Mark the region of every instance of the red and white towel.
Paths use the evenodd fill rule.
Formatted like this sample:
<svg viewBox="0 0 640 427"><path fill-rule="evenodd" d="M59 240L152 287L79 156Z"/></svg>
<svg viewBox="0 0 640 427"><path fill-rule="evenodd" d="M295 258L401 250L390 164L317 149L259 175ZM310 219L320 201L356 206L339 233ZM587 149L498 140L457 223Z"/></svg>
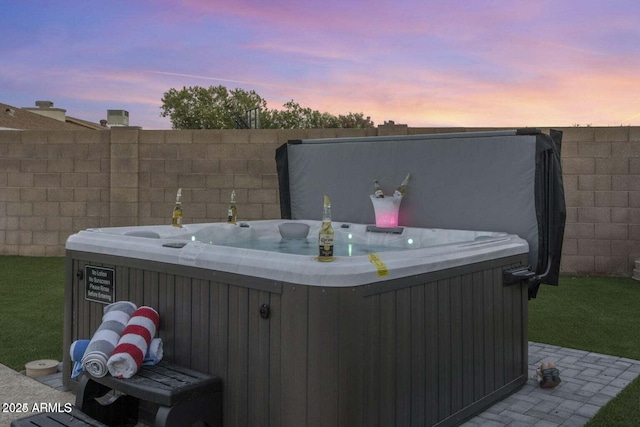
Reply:
<svg viewBox="0 0 640 427"><path fill-rule="evenodd" d="M159 316L156 310L147 306L143 306L138 308L131 316L112 354L107 363L108 370L111 375L118 378L130 378L136 374L142 364L151 341L153 338L159 325Z"/></svg>

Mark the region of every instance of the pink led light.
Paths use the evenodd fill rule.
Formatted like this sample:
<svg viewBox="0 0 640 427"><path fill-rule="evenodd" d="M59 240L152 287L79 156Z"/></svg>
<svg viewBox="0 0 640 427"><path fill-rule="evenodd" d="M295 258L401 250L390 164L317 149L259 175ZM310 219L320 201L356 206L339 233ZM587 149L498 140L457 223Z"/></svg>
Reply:
<svg viewBox="0 0 640 427"><path fill-rule="evenodd" d="M371 196L375 214L376 222L376 226L381 227L397 227L399 218L399 208L402 197L394 197L376 198Z"/></svg>
<svg viewBox="0 0 640 427"><path fill-rule="evenodd" d="M376 226L381 227L396 227L398 224L398 214L394 213L384 212L376 216Z"/></svg>

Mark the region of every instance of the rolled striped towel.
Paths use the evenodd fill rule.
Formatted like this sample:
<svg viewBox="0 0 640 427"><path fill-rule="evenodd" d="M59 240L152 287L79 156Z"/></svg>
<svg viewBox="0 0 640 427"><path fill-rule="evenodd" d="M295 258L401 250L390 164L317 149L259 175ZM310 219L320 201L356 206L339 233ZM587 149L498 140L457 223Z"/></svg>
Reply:
<svg viewBox="0 0 640 427"><path fill-rule="evenodd" d="M131 316L136 311L136 305L128 301L121 301L104 306L102 322L91 339L89 344L82 359L82 365L84 370L94 377L104 377L108 372L107 363L109 358L113 352Z"/></svg>
<svg viewBox="0 0 640 427"><path fill-rule="evenodd" d="M78 340L73 342L70 348L70 352L71 360L73 363L73 367L72 371L71 378L75 378L81 375L84 369L82 365L82 360L89 344L91 340Z"/></svg>
<svg viewBox="0 0 640 427"><path fill-rule="evenodd" d="M162 360L163 356L163 343L161 338L154 338L151 342L148 349L144 360L142 365L154 365L158 363Z"/></svg>
<svg viewBox="0 0 640 427"><path fill-rule="evenodd" d="M139 308L134 312L126 326L118 343L107 363L107 369L112 376L119 378L130 378L136 374L142 364L150 343L159 325L159 316L156 310L150 307L144 306Z"/></svg>
<svg viewBox="0 0 640 427"><path fill-rule="evenodd" d="M73 363L71 378L76 378L80 376L84 370L82 363L82 359L90 341L87 339L82 339L73 342L70 348L70 352L71 360ZM142 365L156 365L163 359L163 343L161 338L153 338L149 346Z"/></svg>

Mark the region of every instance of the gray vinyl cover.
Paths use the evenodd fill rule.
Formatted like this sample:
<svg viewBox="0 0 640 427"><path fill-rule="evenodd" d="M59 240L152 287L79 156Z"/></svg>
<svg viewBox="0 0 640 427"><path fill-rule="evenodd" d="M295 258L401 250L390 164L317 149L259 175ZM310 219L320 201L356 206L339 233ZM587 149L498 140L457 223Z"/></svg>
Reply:
<svg viewBox="0 0 640 427"><path fill-rule="evenodd" d="M335 222L376 223L370 196L373 192L373 180L378 179L385 194L392 194L408 172L412 176L400 208L399 225L416 227L490 231L500 231L518 235L528 241L530 249L529 258L533 268L541 268L538 251L539 244L546 240L539 236L540 222L546 215L536 208L536 182L541 180L536 175L540 149L540 133L523 134L516 131L486 132L377 137L323 139L292 141L280 148L277 155L280 183L282 218L321 220L324 193L331 198L332 218ZM564 211L563 191L560 187L561 207ZM543 134L543 140L550 139Z"/></svg>

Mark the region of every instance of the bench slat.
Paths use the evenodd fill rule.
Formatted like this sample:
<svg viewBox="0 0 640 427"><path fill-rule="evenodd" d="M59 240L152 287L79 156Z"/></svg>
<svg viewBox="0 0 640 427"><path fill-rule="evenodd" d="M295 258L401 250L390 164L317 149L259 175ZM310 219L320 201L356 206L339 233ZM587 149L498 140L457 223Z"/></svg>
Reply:
<svg viewBox="0 0 640 427"><path fill-rule="evenodd" d="M213 393L222 390L221 380L214 376L162 361L158 365L142 366L139 372L130 379L118 379L109 375L99 378L89 377L93 380L103 385L133 397L165 406L174 406L182 402L190 400L200 395Z"/></svg>
<svg viewBox="0 0 640 427"><path fill-rule="evenodd" d="M82 412L75 407L73 407L70 413L61 412L41 413L32 415L21 419L15 420L11 423L11 427L108 427L107 425L95 420Z"/></svg>

